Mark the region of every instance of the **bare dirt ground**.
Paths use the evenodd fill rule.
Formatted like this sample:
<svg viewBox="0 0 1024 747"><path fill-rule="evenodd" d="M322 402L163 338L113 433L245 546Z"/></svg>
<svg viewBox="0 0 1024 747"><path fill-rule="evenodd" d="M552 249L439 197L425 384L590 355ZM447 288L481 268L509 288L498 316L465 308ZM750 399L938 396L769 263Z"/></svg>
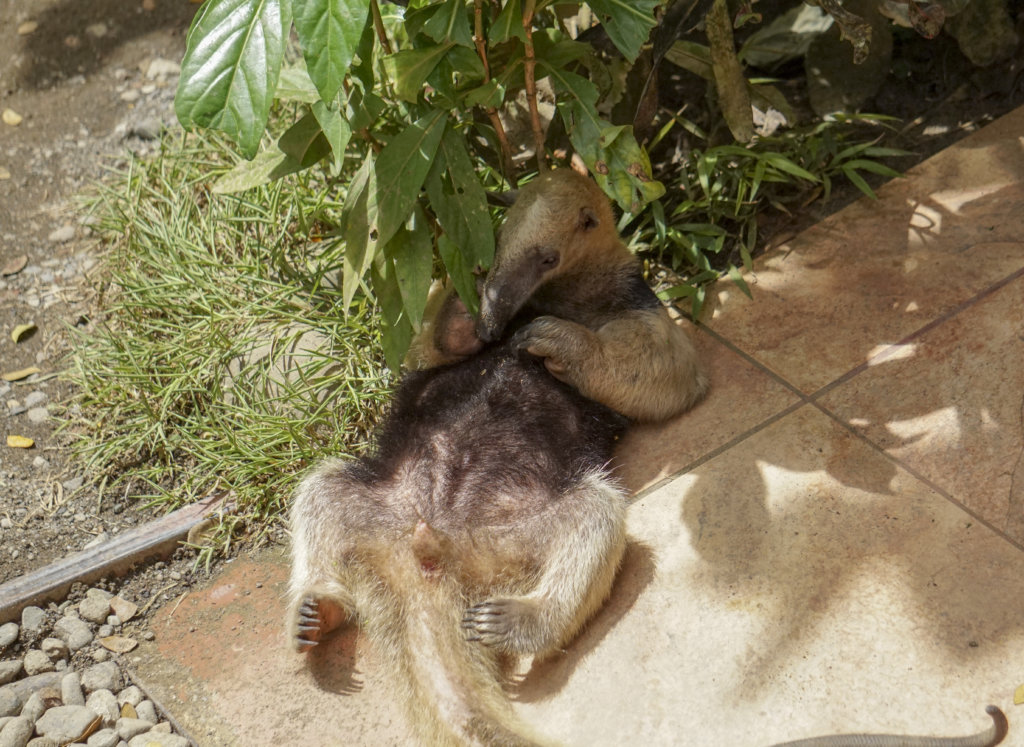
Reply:
<svg viewBox="0 0 1024 747"><path fill-rule="evenodd" d="M69 389L58 376L68 349L66 328L91 329L96 291L89 277L97 247L81 211L75 211L74 198L131 150L144 154L157 146L160 126L174 126L172 102L177 76L171 63L180 62L188 23L198 6L186 0L96 0L84 3L73 0L0 0L0 111L10 110L22 118L18 124L0 123L0 268L12 271L0 277L0 374L36 365L41 372L0 388L0 584L78 549L105 533L110 536L151 517L128 496L107 492L102 500L55 430ZM984 70L971 67L948 36L929 41L901 32L894 51L893 75L867 110L896 115L908 122L888 144L913 150L921 159L1024 102L1020 59ZM181 558L170 567L150 567L128 579L121 591L144 604L158 589L161 598L176 598L192 578L190 558ZM808 225L860 194L851 188L827 205L814 204L803 214L777 222L775 230L786 234ZM3 442L9 434L33 438L34 449L10 448ZM36 332L16 344L10 337L14 327L34 323ZM790 89L800 85L797 70ZM1017 29L1024 32L1024 12ZM912 159L896 164L906 169Z"/></svg>
<svg viewBox="0 0 1024 747"><path fill-rule="evenodd" d="M183 54L185 33L197 5L181 0L98 1L81 3L69 0L0 1L0 111L13 111L20 119L8 115L0 125L0 270L9 273L0 277L0 374L35 366L40 372L20 381L0 384L0 583L81 548L104 533L109 536L150 517L124 496L107 493L100 502L87 474L69 461L66 445L56 430L69 387L56 375L65 363L68 327L91 328L96 289L90 278L96 242L73 200L130 151L143 152L156 147L160 126L173 124L174 65ZM32 438L36 445L29 449L9 448L5 442L10 434ZM11 338L13 328L34 323L35 331L16 344Z"/></svg>

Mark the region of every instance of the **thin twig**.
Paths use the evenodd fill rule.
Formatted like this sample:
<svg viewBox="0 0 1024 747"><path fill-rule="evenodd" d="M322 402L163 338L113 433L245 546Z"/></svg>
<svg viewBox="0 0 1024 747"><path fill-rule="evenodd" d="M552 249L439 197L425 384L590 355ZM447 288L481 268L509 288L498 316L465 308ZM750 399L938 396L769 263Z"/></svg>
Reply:
<svg viewBox="0 0 1024 747"><path fill-rule="evenodd" d="M389 55L393 53L384 28L380 11L377 0L371 0L370 7L375 30L384 52Z"/></svg>
<svg viewBox="0 0 1024 747"><path fill-rule="evenodd" d="M522 21L526 39L524 45L525 49L524 72L526 96L530 112L536 155L538 171L544 171L547 166L544 145L544 135L541 127L539 113L537 106L535 74L536 61L532 38L532 23L535 6L535 0L526 0Z"/></svg>
<svg viewBox="0 0 1024 747"><path fill-rule="evenodd" d="M496 108L488 105L485 110L494 130L499 144L502 167L513 188L517 187L512 158L511 147ZM474 0L474 40L478 54L483 64L485 85L491 81L489 65L486 52L486 45L484 37L482 16L483 8L483 0Z"/></svg>

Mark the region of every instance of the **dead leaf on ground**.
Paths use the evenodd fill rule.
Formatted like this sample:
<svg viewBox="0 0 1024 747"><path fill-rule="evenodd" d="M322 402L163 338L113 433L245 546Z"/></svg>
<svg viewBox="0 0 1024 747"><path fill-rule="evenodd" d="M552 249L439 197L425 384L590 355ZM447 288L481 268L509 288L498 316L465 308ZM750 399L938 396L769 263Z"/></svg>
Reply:
<svg viewBox="0 0 1024 747"><path fill-rule="evenodd" d="M138 644L137 640L122 636L113 635L98 639L99 643L105 648L116 653L126 653L136 648Z"/></svg>
<svg viewBox="0 0 1024 747"><path fill-rule="evenodd" d="M138 718L137 712L133 705L129 701L122 704L120 711L120 718L130 718L134 719Z"/></svg>
<svg viewBox="0 0 1024 747"><path fill-rule="evenodd" d="M25 340L35 332L37 328L34 323L16 325L11 332L11 338L13 342L18 343L24 338Z"/></svg>
<svg viewBox="0 0 1024 747"><path fill-rule="evenodd" d="M111 608L114 613L123 623L128 621L134 617L138 610L138 606L131 602L115 595L110 601Z"/></svg>
<svg viewBox="0 0 1024 747"><path fill-rule="evenodd" d="M1016 688L1014 695L1013 701L1015 705L1019 705L1024 704L1024 683Z"/></svg>
<svg viewBox="0 0 1024 747"><path fill-rule="evenodd" d="M2 374L1 378L5 381L18 381L41 371L42 370L35 366L31 366L26 368Z"/></svg>
<svg viewBox="0 0 1024 747"><path fill-rule="evenodd" d="M11 108L5 108L0 116L5 124L12 126L18 126L23 121L23 117Z"/></svg>
<svg viewBox="0 0 1024 747"><path fill-rule="evenodd" d="M22 448L26 449L34 446L34 440L27 437L16 435L8 435L6 441L8 447L15 448Z"/></svg>
<svg viewBox="0 0 1024 747"><path fill-rule="evenodd" d="M19 25L17 29L18 35L27 35L33 33L38 27L38 23L35 21L26 21Z"/></svg>
<svg viewBox="0 0 1024 747"><path fill-rule="evenodd" d="M0 271L0 275L6 276L16 274L27 266L28 258L26 254L22 254L5 263Z"/></svg>
<svg viewBox="0 0 1024 747"><path fill-rule="evenodd" d="M6 180L11 178L11 174L9 170L4 167L0 167L0 180Z"/></svg>

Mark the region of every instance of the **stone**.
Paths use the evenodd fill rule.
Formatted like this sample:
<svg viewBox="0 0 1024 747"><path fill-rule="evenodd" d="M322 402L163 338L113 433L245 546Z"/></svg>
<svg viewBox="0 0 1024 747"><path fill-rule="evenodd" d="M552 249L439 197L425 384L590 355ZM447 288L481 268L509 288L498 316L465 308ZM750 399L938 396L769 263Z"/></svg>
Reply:
<svg viewBox="0 0 1024 747"><path fill-rule="evenodd" d="M46 706L39 692L33 692L25 701L22 707L20 715L23 717L29 718L32 722L36 722L46 710Z"/></svg>
<svg viewBox="0 0 1024 747"><path fill-rule="evenodd" d="M159 138L164 128L164 126L160 119L153 117L149 117L138 122L133 125L130 130L130 134L135 136L143 140L155 140Z"/></svg>
<svg viewBox="0 0 1024 747"><path fill-rule="evenodd" d="M70 493L80 488L84 483L84 479L81 475L62 482L62 486L66 492Z"/></svg>
<svg viewBox="0 0 1024 747"><path fill-rule="evenodd" d="M54 671L54 663L44 652L34 649L27 652L23 660L23 666L26 673L30 676L46 672Z"/></svg>
<svg viewBox="0 0 1024 747"><path fill-rule="evenodd" d="M22 700L16 691L10 687L0 687L0 717L19 716L22 705Z"/></svg>
<svg viewBox="0 0 1024 747"><path fill-rule="evenodd" d="M6 660L0 661L0 686L7 684L16 678L22 672L22 663L20 659Z"/></svg>
<svg viewBox="0 0 1024 747"><path fill-rule="evenodd" d="M51 232L48 236L49 240L56 243L65 243L74 238L75 232L75 228L73 225L67 224Z"/></svg>
<svg viewBox="0 0 1024 747"><path fill-rule="evenodd" d="M115 695L109 690L97 690L90 694L84 705L102 718L101 725L105 728L114 728L120 716L120 709Z"/></svg>
<svg viewBox="0 0 1024 747"><path fill-rule="evenodd" d="M81 601L78 607L79 613L83 619L99 624L105 624L107 616L111 613L110 601L113 595L108 592L99 589L91 588L86 593L86 598Z"/></svg>
<svg viewBox="0 0 1024 747"><path fill-rule="evenodd" d="M97 630L97 638L106 638L113 635L114 631L113 626L105 623Z"/></svg>
<svg viewBox="0 0 1024 747"><path fill-rule="evenodd" d="M46 421L50 415L47 407L42 406L40 407L34 407L27 410L27 417L31 423L41 423Z"/></svg>
<svg viewBox="0 0 1024 747"><path fill-rule="evenodd" d="M152 701L148 700L142 700L136 707L136 713L138 718L149 722L152 724L156 724L159 720L155 707Z"/></svg>
<svg viewBox="0 0 1024 747"><path fill-rule="evenodd" d="M171 725L168 721L163 721L158 723L151 729L150 734L171 734Z"/></svg>
<svg viewBox="0 0 1024 747"><path fill-rule="evenodd" d="M155 79L162 76L173 75L178 75L180 72L180 65L172 60L161 58L154 58L150 63L146 71L146 77L150 79Z"/></svg>
<svg viewBox="0 0 1024 747"><path fill-rule="evenodd" d="M45 638L40 645L40 650L52 661L62 660L67 658L69 653L69 648L66 642L58 638Z"/></svg>
<svg viewBox="0 0 1024 747"><path fill-rule="evenodd" d="M44 404L48 398L48 394L40 390L36 390L28 394L25 398L23 404L29 408Z"/></svg>
<svg viewBox="0 0 1024 747"><path fill-rule="evenodd" d="M47 737L37 737L30 740L26 745L26 747L61 747L56 740Z"/></svg>
<svg viewBox="0 0 1024 747"><path fill-rule="evenodd" d="M87 667L81 675L82 688L88 693L104 689L117 692L121 686L121 673L117 664L111 661L107 661Z"/></svg>
<svg viewBox="0 0 1024 747"><path fill-rule="evenodd" d="M61 697L63 705L85 705L86 703L81 686L80 675L73 671L64 676L61 681Z"/></svg>
<svg viewBox="0 0 1024 747"><path fill-rule="evenodd" d="M37 636L41 633L46 622L46 612L37 606L27 606L22 611L22 618L21 627L26 633Z"/></svg>
<svg viewBox="0 0 1024 747"><path fill-rule="evenodd" d="M190 747L189 741L181 735L156 733L150 732L134 737L128 742L128 747Z"/></svg>
<svg viewBox="0 0 1024 747"><path fill-rule="evenodd" d="M25 747L32 735L34 730L34 724L29 720L22 717L12 719L6 723L0 733L0 746L5 747Z"/></svg>
<svg viewBox="0 0 1024 747"><path fill-rule="evenodd" d="M138 735L148 732L152 728L153 723L141 719L123 718L118 718L116 724L116 728L119 735L122 739L129 740Z"/></svg>
<svg viewBox="0 0 1024 747"><path fill-rule="evenodd" d="M17 641L19 633L19 627L17 623L11 622L0 625L0 650L5 649L12 644Z"/></svg>
<svg viewBox="0 0 1024 747"><path fill-rule="evenodd" d="M36 732L63 744L75 741L90 729L100 717L85 706L57 706L46 711L36 722Z"/></svg>
<svg viewBox="0 0 1024 747"><path fill-rule="evenodd" d="M120 706L127 702L136 708L144 699L144 696L140 688L132 684L120 691L117 695L117 701Z"/></svg>
<svg viewBox="0 0 1024 747"><path fill-rule="evenodd" d="M88 738L87 743L87 747L116 747L120 739L118 732L114 729L110 728L105 728L95 733Z"/></svg>
<svg viewBox="0 0 1024 747"><path fill-rule="evenodd" d="M93 639L93 632L87 623L78 618L65 615L54 625L54 634L66 643L72 651L77 651L91 643Z"/></svg>

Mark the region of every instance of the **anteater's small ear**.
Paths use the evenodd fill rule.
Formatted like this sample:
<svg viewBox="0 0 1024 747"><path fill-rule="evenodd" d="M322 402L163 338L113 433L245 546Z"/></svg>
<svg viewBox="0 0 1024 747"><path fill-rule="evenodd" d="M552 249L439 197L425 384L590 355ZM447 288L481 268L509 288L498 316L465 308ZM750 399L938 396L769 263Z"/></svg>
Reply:
<svg viewBox="0 0 1024 747"><path fill-rule="evenodd" d="M578 224L578 228L584 231L588 231L597 227L599 223L599 220L595 212L590 207L582 207L579 213Z"/></svg>

